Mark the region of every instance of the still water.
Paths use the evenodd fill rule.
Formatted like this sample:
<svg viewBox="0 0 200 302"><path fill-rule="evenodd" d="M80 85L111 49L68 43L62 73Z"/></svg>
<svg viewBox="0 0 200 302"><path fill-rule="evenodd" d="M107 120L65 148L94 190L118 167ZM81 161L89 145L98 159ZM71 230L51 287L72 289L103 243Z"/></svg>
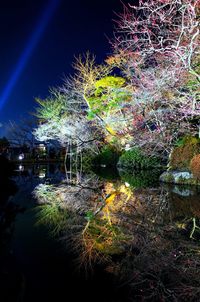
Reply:
<svg viewBox="0 0 200 302"><path fill-rule="evenodd" d="M169 186L160 185L158 181L158 173L151 172L132 175L123 172L115 173L111 171L98 171L98 175L92 172L80 175L69 175L66 183L65 169L59 164L52 165L17 166L12 180L5 180L1 190L3 198L1 203L0 238L1 249L0 254L0 301L47 301L51 299L58 301L111 301L115 302L128 301L200 301L200 248L199 244L200 236L200 200L199 189L195 187Z"/></svg>

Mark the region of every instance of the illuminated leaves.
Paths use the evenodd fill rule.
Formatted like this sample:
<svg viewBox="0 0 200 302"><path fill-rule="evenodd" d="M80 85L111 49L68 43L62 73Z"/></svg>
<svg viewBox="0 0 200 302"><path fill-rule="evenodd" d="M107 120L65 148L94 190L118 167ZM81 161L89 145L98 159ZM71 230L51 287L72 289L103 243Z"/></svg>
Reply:
<svg viewBox="0 0 200 302"><path fill-rule="evenodd" d="M66 110L65 105L64 96L58 93L56 96L57 97L48 98L44 100L40 99L41 98L36 98L36 102L40 105L36 108L36 114L35 114L40 120L45 121L53 120L57 120L64 114L66 114Z"/></svg>
<svg viewBox="0 0 200 302"><path fill-rule="evenodd" d="M88 51L86 54L82 56L80 54L73 65L75 72L75 73L71 80L71 83L74 88L83 98L88 106L89 107L88 101L87 99L90 94L93 93L95 82L99 79L109 74L111 70L111 67L107 65L97 65L95 62L95 56L90 54Z"/></svg>
<svg viewBox="0 0 200 302"><path fill-rule="evenodd" d="M128 100L130 98L131 94L124 85L125 86L126 81L124 78L115 76L109 76L105 77L100 79L101 80L96 81L94 85L95 89L93 93L88 99L92 112L99 115L103 118L106 114L114 114L119 110L122 108L124 101Z"/></svg>
<svg viewBox="0 0 200 302"><path fill-rule="evenodd" d="M95 82L95 88L119 88L123 86L124 86L124 85L126 81L125 79L121 77L112 76L108 76L103 78L102 78L99 80Z"/></svg>

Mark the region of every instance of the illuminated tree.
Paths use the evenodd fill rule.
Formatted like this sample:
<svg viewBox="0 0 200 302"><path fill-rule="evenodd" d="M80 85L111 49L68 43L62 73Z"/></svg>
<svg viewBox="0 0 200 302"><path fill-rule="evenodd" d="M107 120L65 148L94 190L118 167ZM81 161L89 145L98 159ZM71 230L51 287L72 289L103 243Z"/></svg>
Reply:
<svg viewBox="0 0 200 302"><path fill-rule="evenodd" d="M131 133L134 138L135 144L142 146L146 144L152 150L164 150L169 154L171 145L187 128L189 132L197 133L197 129L193 129L190 119L199 114L194 104L197 103L196 94L190 94L190 91L184 91L185 81L189 76L195 78L195 81L199 83L200 79L199 73L195 67L196 62L199 52L200 41L199 36L199 22L197 14L200 1L178 0L161 0L157 1L149 0L140 0L138 6L130 5L124 7L124 12L120 17L118 23L118 27L113 45L116 61L112 58L107 60L108 63L120 66L131 84L135 89L132 95L131 111L133 115L133 126Z"/></svg>
<svg viewBox="0 0 200 302"><path fill-rule="evenodd" d="M93 143L98 136L96 130L86 118L85 114L81 111L80 102L75 99L73 99L71 95L65 91L65 94L60 92L54 89L51 93L50 97L44 100L36 99L40 106L36 110L36 115L39 119L39 126L35 129L34 134L38 140L43 141L51 140L55 140L59 142L62 146L66 146L68 144L74 144L80 147L84 148L90 143L89 149Z"/></svg>
<svg viewBox="0 0 200 302"><path fill-rule="evenodd" d="M66 116L61 118L57 121L51 120L45 123L41 123L38 127L34 132L35 137L39 140L42 141L57 140L63 147L69 144L73 144L83 149L86 148L90 148L96 146L92 143L96 141L97 137L97 132L92 128L87 120L81 117L74 116L70 115L71 116Z"/></svg>
<svg viewBox="0 0 200 302"><path fill-rule="evenodd" d="M112 135L118 137L124 135L126 130L127 124L127 117L125 114L124 108L126 104L130 100L131 96L131 91L127 89L126 82L125 78L117 76L108 76L100 79L94 83L95 89L93 93L88 99L90 105L90 109L88 113L88 118L93 119L97 115L102 119L105 125L106 130Z"/></svg>
<svg viewBox="0 0 200 302"><path fill-rule="evenodd" d="M79 56L76 60L73 66L75 71L74 76L66 80L64 85L61 90L65 93L71 92L73 91L76 96L84 109L88 114L88 119L93 121L96 125L106 132L112 136L115 136L115 131L110 124L110 121L105 120L112 116L113 119L115 119L114 115L115 115L116 108L121 108L120 105L123 101L124 97L128 95L124 88L125 79L121 78L122 77L111 76L112 69L111 65L105 64L95 64L95 57L88 53L84 56ZM112 114L110 113L112 108Z"/></svg>
<svg viewBox="0 0 200 302"><path fill-rule="evenodd" d="M81 109L81 103L79 100L72 98L72 92L65 93L59 91L53 90L49 98L45 100L37 100L40 106L37 109L36 115L39 117L39 126L32 132L38 141L48 141L53 140L59 142L62 146L66 148L65 161L66 176L71 182L73 172L77 175L77 182L80 177L82 170L82 150L90 150L95 154L99 154L99 142L101 139L101 134L98 128L91 124L84 113ZM69 161L69 166L67 169L67 164ZM72 171L73 167L74 171Z"/></svg>
<svg viewBox="0 0 200 302"><path fill-rule="evenodd" d="M87 118L93 122L93 124L103 132L107 142L111 142L114 140L121 144L121 139L127 134L128 117L125 113L125 108L131 96L132 86L127 86L126 79L123 77L117 76L112 74L113 66L107 63L99 65L95 63L95 57L88 53L84 56L79 56L74 64L75 74L71 79L67 79L61 90L64 94L72 93L72 90L81 104L83 109L87 114Z"/></svg>
<svg viewBox="0 0 200 302"><path fill-rule="evenodd" d="M36 98L36 102L37 102L39 106L36 109L36 114L35 114L40 121L42 122L55 121L59 121L59 120L65 112L66 111L65 104L65 99L63 95L54 90L53 90L50 97L43 100L39 98Z"/></svg>
<svg viewBox="0 0 200 302"><path fill-rule="evenodd" d="M133 73L137 75L140 67L144 68L150 66L162 67L170 72L171 76L173 76L172 80L175 80L175 76L180 76L186 70L195 75L200 80L199 74L193 69L193 59L195 55L199 54L199 22L197 16L197 10L200 4L199 0L160 0L156 1L150 0L139 0L139 6L134 6L124 7L124 11L118 23L119 30L119 34L116 34L115 47L123 51L124 55L128 56L129 68L133 68Z"/></svg>
<svg viewBox="0 0 200 302"><path fill-rule="evenodd" d="M95 56L90 54L88 51L84 56L79 55L81 56L78 57L73 65L73 67L75 71L74 76L70 79L72 80L66 80L66 84L78 93L79 93L80 97L83 98L86 103L88 107L88 109L90 109L90 105L88 99L93 93L95 89L95 85L96 81L106 76L111 72L111 68L109 65L105 64L96 64L95 60Z"/></svg>

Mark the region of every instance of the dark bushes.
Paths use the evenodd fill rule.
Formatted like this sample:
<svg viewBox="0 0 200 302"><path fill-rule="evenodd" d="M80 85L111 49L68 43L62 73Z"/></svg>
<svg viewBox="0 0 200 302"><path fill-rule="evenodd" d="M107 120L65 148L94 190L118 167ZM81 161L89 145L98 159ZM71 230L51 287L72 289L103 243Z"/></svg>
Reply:
<svg viewBox="0 0 200 302"><path fill-rule="evenodd" d="M110 145L106 145L106 146L102 148L101 153L94 158L93 161L93 165L97 167L97 166L101 166L114 167L116 166L120 156L120 152L114 147Z"/></svg>
<svg viewBox="0 0 200 302"><path fill-rule="evenodd" d="M159 166L159 161L157 158L153 157L148 157L141 152L138 148L134 148L123 153L120 158L118 164L119 167L121 168L139 170L143 170L155 168Z"/></svg>

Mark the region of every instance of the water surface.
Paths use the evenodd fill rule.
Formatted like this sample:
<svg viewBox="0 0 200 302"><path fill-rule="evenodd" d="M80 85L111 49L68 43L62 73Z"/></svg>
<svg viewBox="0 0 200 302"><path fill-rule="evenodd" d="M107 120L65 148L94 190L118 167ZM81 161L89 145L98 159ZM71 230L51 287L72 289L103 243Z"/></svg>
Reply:
<svg viewBox="0 0 200 302"><path fill-rule="evenodd" d="M65 181L65 169L59 164L53 165L17 166L13 179L19 188L12 191L12 196L7 195L1 208L2 213L9 212L1 225L2 232L1 267L2 301L46 301L53 297L57 301L63 301L62 296L68 301L80 301L80 297L89 301L187 301L196 301L200 300L199 251L199 224L200 206L199 189L195 187L165 186L158 183L156 173L144 173L128 175L122 171L117 174L101 172L99 176L92 172L72 177L70 183ZM8 192L13 187L9 184L4 191Z"/></svg>

